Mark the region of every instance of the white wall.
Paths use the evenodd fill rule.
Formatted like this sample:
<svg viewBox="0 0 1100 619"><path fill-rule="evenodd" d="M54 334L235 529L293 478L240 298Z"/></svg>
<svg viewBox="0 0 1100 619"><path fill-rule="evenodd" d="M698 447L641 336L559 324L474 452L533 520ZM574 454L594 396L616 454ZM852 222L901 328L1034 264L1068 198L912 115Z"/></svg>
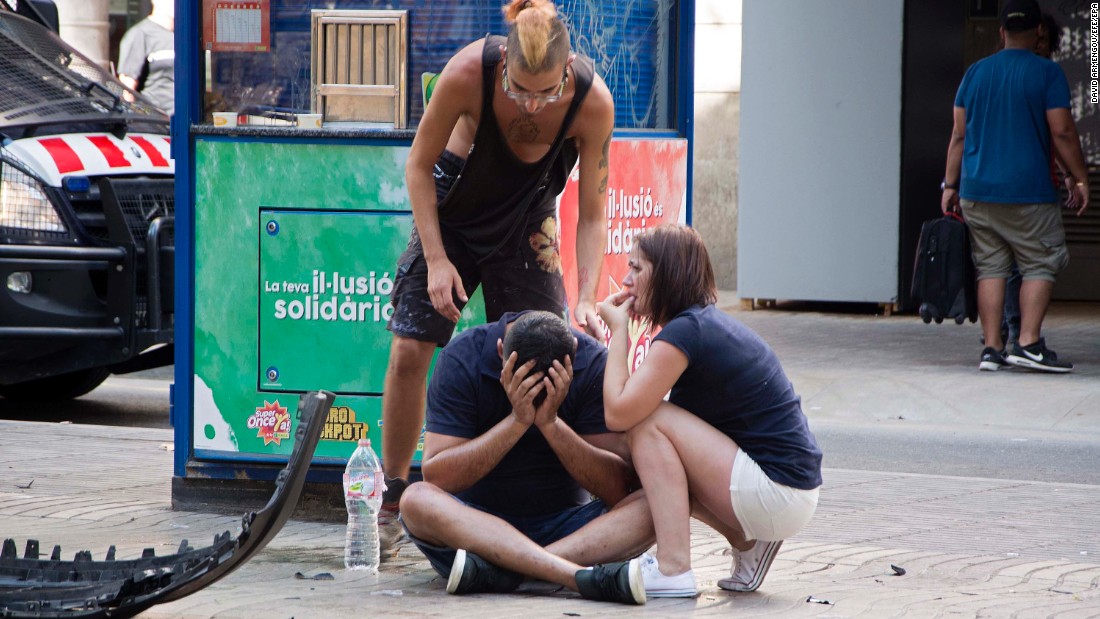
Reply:
<svg viewBox="0 0 1100 619"><path fill-rule="evenodd" d="M738 154L741 77L742 0L696 0L695 63L695 104L693 198L693 222L707 243L719 288L734 290L737 286L737 234Z"/></svg>
<svg viewBox="0 0 1100 619"><path fill-rule="evenodd" d="M109 68L109 43L108 0L55 0L58 12L61 38L103 68Z"/></svg>
<svg viewBox="0 0 1100 619"><path fill-rule="evenodd" d="M898 285L899 201L901 142L901 85L903 0L832 0L823 3L800 0L745 0L744 16L751 28L745 30L742 64L743 86L740 142L739 255L738 294L743 298L786 299L888 303L896 300Z"/></svg>

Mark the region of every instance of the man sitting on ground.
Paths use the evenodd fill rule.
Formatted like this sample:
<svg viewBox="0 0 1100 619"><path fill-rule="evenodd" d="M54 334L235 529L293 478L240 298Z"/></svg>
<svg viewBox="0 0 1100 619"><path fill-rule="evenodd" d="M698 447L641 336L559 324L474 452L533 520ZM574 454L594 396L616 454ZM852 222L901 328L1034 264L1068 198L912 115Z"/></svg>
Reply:
<svg viewBox="0 0 1100 619"><path fill-rule="evenodd" d="M506 313L500 321L466 330L440 353L428 391L422 472L425 480L409 486L400 501L401 518L412 539L447 582L448 593L511 592L521 584L524 576L560 584L589 599L644 604L646 597L638 560L624 561L641 553L655 541L652 522L641 492L629 493L637 481L632 469L620 454L627 453L621 434L609 432L604 424L602 397L606 348L550 312Z"/></svg>

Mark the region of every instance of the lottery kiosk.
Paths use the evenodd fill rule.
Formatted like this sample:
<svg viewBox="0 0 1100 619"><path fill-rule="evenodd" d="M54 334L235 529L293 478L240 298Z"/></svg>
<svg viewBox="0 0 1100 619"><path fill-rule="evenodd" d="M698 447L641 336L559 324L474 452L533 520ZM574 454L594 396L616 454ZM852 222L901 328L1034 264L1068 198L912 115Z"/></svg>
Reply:
<svg viewBox="0 0 1100 619"><path fill-rule="evenodd" d="M301 2L294 0L204 0L176 3L177 98L172 137L177 174L177 261L175 377L172 410L175 438L173 501L180 506L264 500L292 448L299 393L320 388L337 394L310 469L308 493L337 497L339 476L358 439L368 437L380 450L382 389L391 337L386 329L397 261L414 226L404 181L404 165L426 102L425 88L457 50L488 33L506 34L500 0L421 0ZM604 296L621 282L633 235L660 222L690 222L694 0L660 0L626 3L609 0L563 0L557 4L577 51L591 57L615 98L616 120L607 193L607 255L599 293ZM559 203L561 262L571 306L577 289L574 249L577 214L576 172ZM459 329L484 322L483 305L476 294L464 311ZM339 499L313 502L320 509L343 510Z"/></svg>

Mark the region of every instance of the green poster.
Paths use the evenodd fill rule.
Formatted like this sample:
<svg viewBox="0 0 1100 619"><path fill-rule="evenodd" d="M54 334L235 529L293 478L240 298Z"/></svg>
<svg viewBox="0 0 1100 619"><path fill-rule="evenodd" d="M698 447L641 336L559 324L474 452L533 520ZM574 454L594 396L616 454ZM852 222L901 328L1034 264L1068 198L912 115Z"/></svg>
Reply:
<svg viewBox="0 0 1100 619"><path fill-rule="evenodd" d="M380 448L382 383L391 339L385 327L397 258L406 246L413 224L403 178L408 147L274 142L235 142L199 139L195 148L195 254L193 434L197 459L234 459L242 455L283 457L292 451L299 391L325 389L338 392L316 452L318 459L346 459L359 438L368 437ZM457 330L485 321L482 297L478 292L464 310Z"/></svg>
<svg viewBox="0 0 1100 619"><path fill-rule="evenodd" d="M375 212L326 212L261 209L258 222L260 295L258 305L259 339L257 378L259 390L293 392L323 389L340 394L381 394L388 357L390 335L385 326L393 311L388 299L393 290L395 267L413 226L411 213Z"/></svg>

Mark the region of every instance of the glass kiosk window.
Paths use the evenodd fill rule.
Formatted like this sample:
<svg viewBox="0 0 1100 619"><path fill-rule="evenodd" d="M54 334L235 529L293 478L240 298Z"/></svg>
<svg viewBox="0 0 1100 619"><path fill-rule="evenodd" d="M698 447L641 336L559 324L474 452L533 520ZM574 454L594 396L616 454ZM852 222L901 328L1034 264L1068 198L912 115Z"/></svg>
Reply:
<svg viewBox="0 0 1100 619"><path fill-rule="evenodd" d="M235 112L258 124L292 124L295 115L318 112L311 70L311 14L313 9L407 11L407 55L403 109L407 126L416 127L424 109L419 76L438 72L461 47L489 33L506 33L500 0L420 0L304 2L300 0L203 0L202 24L205 73L202 105L204 122L211 122L213 112ZM570 31L574 49L596 60L597 72L605 79L616 101L616 126L621 129L673 129L675 125L675 0L653 0L625 3L614 0L560 0L556 5Z"/></svg>

